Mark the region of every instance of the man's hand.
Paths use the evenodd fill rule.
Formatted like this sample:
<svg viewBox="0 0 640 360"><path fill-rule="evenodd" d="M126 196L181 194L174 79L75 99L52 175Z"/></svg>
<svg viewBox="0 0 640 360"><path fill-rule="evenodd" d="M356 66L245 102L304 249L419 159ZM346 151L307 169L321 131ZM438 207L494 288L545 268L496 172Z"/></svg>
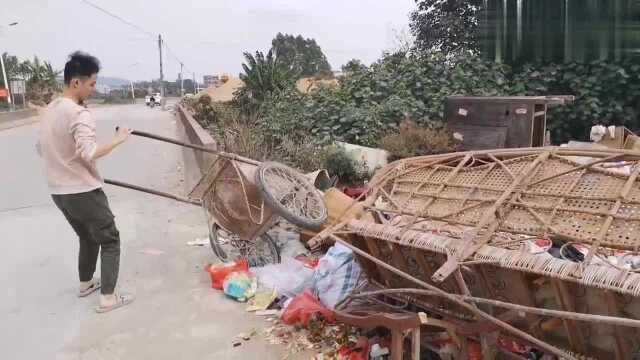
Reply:
<svg viewBox="0 0 640 360"><path fill-rule="evenodd" d="M125 142L129 137L134 130L127 128L119 127L116 132L116 135L111 142L111 143L98 147L93 156L91 160L96 160L111 153L115 148Z"/></svg>
<svg viewBox="0 0 640 360"><path fill-rule="evenodd" d="M122 144L123 143L128 139L131 134L133 130L129 129L130 128L119 127L117 131L116 136L114 141L118 144Z"/></svg>

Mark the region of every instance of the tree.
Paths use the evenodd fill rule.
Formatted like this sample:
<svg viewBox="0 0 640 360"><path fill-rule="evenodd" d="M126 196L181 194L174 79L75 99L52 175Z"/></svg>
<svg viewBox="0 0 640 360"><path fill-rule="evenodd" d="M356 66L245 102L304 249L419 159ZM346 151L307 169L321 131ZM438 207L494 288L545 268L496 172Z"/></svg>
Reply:
<svg viewBox="0 0 640 360"><path fill-rule="evenodd" d="M479 16L482 9L483 0L416 0L417 9L410 14L410 28L415 38L415 47L422 52L439 51L447 55L461 51L469 51L476 52L479 48Z"/></svg>
<svg viewBox="0 0 640 360"><path fill-rule="evenodd" d="M368 67L362 63L359 59L352 59L342 66L342 71L345 73L352 73L364 70Z"/></svg>
<svg viewBox="0 0 640 360"><path fill-rule="evenodd" d="M272 51L276 53L282 64L290 70L297 77L304 77L313 76L322 73L330 72L331 68L326 57L319 46L314 39L309 38L305 39L300 35L294 37L293 35L278 33L272 41Z"/></svg>
<svg viewBox="0 0 640 360"><path fill-rule="evenodd" d="M269 50L266 56L260 51L256 51L254 56L247 52L244 53L245 61L242 65L244 73L240 74L240 79L244 81L244 85L236 94L236 100L242 105L248 107L244 110L255 111L266 98L271 95L284 89L293 82L293 77L290 69L283 65L280 58L273 50Z"/></svg>

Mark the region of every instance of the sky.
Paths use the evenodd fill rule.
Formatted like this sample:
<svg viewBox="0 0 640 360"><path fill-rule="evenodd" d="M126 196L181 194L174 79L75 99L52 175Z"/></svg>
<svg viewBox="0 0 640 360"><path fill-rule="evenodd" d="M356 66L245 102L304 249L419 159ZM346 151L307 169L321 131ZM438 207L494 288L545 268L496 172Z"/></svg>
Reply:
<svg viewBox="0 0 640 360"><path fill-rule="evenodd" d="M185 64L185 77L191 78L194 71L198 80L202 82L202 75L227 73L235 77L240 72L244 51L268 51L273 37L279 32L315 38L335 71L352 58L356 58L368 64L379 58L382 52L396 47L398 34L408 33L408 15L415 6L414 0L184 0L177 1L157 0L87 0L135 25L140 29L129 26L90 6L83 0L21 0L0 6L0 52L8 52L21 58L30 58L36 55L51 62L55 69L62 69L69 53L80 49L100 58L102 65L101 75L137 80L157 79L159 75L159 62L157 34L162 34L170 53L164 48L163 53L165 79L176 79L180 70L179 60ZM20 23L15 26L6 26L15 21Z"/></svg>

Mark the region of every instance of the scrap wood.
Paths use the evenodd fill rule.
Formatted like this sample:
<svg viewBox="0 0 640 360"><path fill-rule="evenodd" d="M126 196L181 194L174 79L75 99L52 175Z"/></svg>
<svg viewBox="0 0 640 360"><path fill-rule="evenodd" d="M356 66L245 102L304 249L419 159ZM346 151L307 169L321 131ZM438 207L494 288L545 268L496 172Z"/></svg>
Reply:
<svg viewBox="0 0 640 360"><path fill-rule="evenodd" d="M541 349L559 357L563 359L577 359L577 358L558 348L550 344L538 339L515 327L471 305L463 300L457 295L446 292L437 287L412 276L372 256L366 252L354 246L334 235L329 235L333 240L342 244L350 248L354 252L393 273L417 284L427 289L435 292L468 310L475 315L491 322L517 337L521 338L536 345Z"/></svg>
<svg viewBox="0 0 640 360"><path fill-rule="evenodd" d="M495 300L476 297L465 295L456 295L459 299L480 304L485 304L518 311L564 319L592 322L618 326L625 326L629 327L640 328L640 320L620 317L609 316L579 313L575 312L546 309L532 307ZM351 294L350 297L355 298L369 297L378 295L389 294L407 293L443 297L448 297L436 291L429 290L406 288L395 288L393 289L387 289L364 292L356 294ZM430 317L427 321L434 321Z"/></svg>

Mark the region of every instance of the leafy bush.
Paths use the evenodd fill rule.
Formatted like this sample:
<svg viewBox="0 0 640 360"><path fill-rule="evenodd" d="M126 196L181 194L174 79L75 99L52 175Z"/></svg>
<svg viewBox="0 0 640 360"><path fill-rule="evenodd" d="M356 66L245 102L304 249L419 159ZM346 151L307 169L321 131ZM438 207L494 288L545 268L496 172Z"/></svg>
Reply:
<svg viewBox="0 0 640 360"><path fill-rule="evenodd" d="M407 116L415 120L418 125L429 128L436 128L444 124L444 100L451 95L486 96L529 95L576 95L574 105L556 107L549 110L547 122L556 143L574 139L586 139L591 125L598 123L624 125L634 130L640 130L640 60L632 60L616 63L606 62L554 64L529 64L515 69L470 55L445 58L438 54L410 55L400 54L388 54L370 66L351 66L337 88L321 88L306 94L299 94L294 90L288 89L265 100L261 109L260 123L267 133L275 134L303 132L311 134L319 143L328 143L333 139L366 146L375 146L385 134L396 131L400 121Z"/></svg>
<svg viewBox="0 0 640 360"><path fill-rule="evenodd" d="M323 166L331 176L338 176L339 181L344 184L351 185L360 183L364 180L369 178L370 175L367 167L365 163L359 162L350 157L344 148L339 146L329 146L324 148L322 158Z"/></svg>
<svg viewBox="0 0 640 360"><path fill-rule="evenodd" d="M389 152L388 160L393 161L405 158L418 156L438 154L457 151L459 143L453 138L453 133L445 128L430 128L418 127L409 123L401 124L399 132L390 133L384 136L380 141L380 147Z"/></svg>
<svg viewBox="0 0 640 360"><path fill-rule="evenodd" d="M419 125L434 127L442 124L444 108L444 98L449 95L496 95L508 93L509 67L472 57L467 57L450 61L436 54L428 56L405 55L401 53L387 55L370 67L352 66L338 88L320 88L304 95L289 89L269 98L263 104L261 122L267 132L298 131L312 134L320 143L327 143L334 139L366 146L375 146L383 135L397 129L399 123L406 115L416 120Z"/></svg>
<svg viewBox="0 0 640 360"><path fill-rule="evenodd" d="M512 80L511 95L535 95L564 94L577 96L573 105L557 107L549 110L547 122L555 142L563 142L572 139L586 140L591 126L596 124L615 125L623 125L635 131L640 130L640 59L617 62L596 61L589 63L575 63L536 65L528 64L517 70Z"/></svg>

